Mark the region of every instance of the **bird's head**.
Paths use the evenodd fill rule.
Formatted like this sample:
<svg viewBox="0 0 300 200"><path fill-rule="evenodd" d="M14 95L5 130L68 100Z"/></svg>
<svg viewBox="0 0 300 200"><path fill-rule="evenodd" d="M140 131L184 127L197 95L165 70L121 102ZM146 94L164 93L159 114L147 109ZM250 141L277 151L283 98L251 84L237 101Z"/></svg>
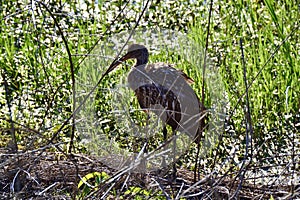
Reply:
<svg viewBox="0 0 300 200"><path fill-rule="evenodd" d="M119 59L113 62L108 69L103 75L104 76L106 75L113 70L120 64L125 61L129 59L136 59L137 61L135 66L146 64L147 64L149 55L147 48L143 45L137 44L130 44L128 48L127 53Z"/></svg>

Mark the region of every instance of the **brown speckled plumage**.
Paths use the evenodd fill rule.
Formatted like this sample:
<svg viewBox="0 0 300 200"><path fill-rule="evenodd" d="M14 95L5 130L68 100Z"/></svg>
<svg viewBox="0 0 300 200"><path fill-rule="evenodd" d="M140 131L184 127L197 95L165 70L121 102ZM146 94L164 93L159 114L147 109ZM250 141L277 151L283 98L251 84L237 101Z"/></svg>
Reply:
<svg viewBox="0 0 300 200"><path fill-rule="evenodd" d="M129 59L136 59L136 64L131 70L128 75L128 83L130 88L134 91L140 105L142 109L154 112L164 123L170 125L174 133L177 130L185 132L193 138L199 136L201 128L204 127L204 121L201 115L201 104L195 93L189 85L189 83L193 83L193 80L186 75L183 71L175 69L173 65L162 63L148 64L149 53L146 47L142 45L134 44L129 46L127 54L122 57L113 64L109 71L113 70L119 64ZM164 138L166 139L167 135L165 127L164 128Z"/></svg>

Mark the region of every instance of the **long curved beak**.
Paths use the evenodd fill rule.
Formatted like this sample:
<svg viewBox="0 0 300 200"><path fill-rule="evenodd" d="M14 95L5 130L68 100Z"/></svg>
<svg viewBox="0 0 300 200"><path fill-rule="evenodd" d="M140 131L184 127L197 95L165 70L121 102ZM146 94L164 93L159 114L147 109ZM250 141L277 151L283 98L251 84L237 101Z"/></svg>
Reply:
<svg viewBox="0 0 300 200"><path fill-rule="evenodd" d="M128 53L124 55L124 56L119 59L114 61L104 73L103 72L102 78L107 75L112 71L119 65L123 62L131 58L132 58L133 54L132 52L128 52Z"/></svg>
<svg viewBox="0 0 300 200"><path fill-rule="evenodd" d="M119 59L120 60L115 60L103 74L102 77L103 75L103 77L107 75L112 71L120 64L123 62Z"/></svg>

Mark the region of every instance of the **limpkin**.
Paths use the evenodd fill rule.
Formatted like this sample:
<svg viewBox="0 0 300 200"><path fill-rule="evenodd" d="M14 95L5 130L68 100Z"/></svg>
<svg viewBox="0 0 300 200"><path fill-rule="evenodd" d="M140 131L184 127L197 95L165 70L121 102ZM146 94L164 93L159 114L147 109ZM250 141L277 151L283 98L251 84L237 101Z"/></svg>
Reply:
<svg viewBox="0 0 300 200"><path fill-rule="evenodd" d="M166 125L171 125L173 136L177 130L188 134L190 138L195 139L199 137L204 126L204 118L201 112L204 108L193 90L189 84L194 81L186 75L183 71L175 69L172 65L163 63L148 64L149 52L145 46L137 44L133 44L128 47L128 52L124 56L112 63L108 70L102 75L105 76L123 62L129 59L136 59L136 63L129 73L127 78L129 86L134 92L142 109L154 112L163 122L163 133L164 141L167 141L167 130Z"/></svg>

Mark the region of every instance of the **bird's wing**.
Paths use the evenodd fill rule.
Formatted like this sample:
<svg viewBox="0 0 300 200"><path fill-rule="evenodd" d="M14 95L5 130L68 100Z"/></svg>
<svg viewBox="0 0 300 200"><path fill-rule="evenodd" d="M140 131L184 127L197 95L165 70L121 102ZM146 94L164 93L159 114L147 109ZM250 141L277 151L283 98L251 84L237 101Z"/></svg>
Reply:
<svg viewBox="0 0 300 200"><path fill-rule="evenodd" d="M146 84L153 84L157 86L160 85L168 91L172 91L172 92L177 98L177 100L180 104L180 108L181 118L178 129L180 131L185 132L193 138L196 134L199 127L200 109L200 103L198 98L194 91L188 83L187 79L184 74L184 73L176 69L168 64L162 63L154 63L156 64L139 65L132 69L128 76L129 85L134 91L138 88ZM166 115L163 117L159 117L162 119L167 119ZM165 108L163 105L161 111ZM167 114L166 111L162 113Z"/></svg>
<svg viewBox="0 0 300 200"><path fill-rule="evenodd" d="M147 68L149 69L147 70L162 70L172 72L175 74L177 73L178 74L183 77L186 82L190 84L194 83L194 80L187 75L184 71L180 69L176 69L174 64L170 64L159 62L158 63L152 64L148 64Z"/></svg>

